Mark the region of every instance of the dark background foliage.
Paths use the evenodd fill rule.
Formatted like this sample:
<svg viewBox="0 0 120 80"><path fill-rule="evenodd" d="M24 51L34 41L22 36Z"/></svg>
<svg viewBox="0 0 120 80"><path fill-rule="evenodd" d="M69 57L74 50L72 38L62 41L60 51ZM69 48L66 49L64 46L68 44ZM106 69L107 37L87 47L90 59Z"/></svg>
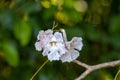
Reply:
<svg viewBox="0 0 120 80"><path fill-rule="evenodd" d="M29 80L30 78L33 74L38 68L40 66L47 60L47 57L43 57L41 53L41 52L36 51L34 45L37 39L37 35L40 30L52 29L53 23L55 21L59 23L58 28L63 28L66 30L67 34L68 40L72 40L70 39L75 36L80 36L83 38L83 42L84 46L82 50L78 59L79 60L86 63L91 65L98 64L104 62L120 59L120 1L118 0L85 0L87 1L81 0L0 0L0 80ZM72 63L63 63L60 61L54 61L46 64L43 68L35 78L35 80L73 80L78 76L85 70L81 67L76 64ZM118 69L118 67L114 67L116 68L111 68L99 70L94 72L87 76L84 80L113 80L115 76Z"/></svg>

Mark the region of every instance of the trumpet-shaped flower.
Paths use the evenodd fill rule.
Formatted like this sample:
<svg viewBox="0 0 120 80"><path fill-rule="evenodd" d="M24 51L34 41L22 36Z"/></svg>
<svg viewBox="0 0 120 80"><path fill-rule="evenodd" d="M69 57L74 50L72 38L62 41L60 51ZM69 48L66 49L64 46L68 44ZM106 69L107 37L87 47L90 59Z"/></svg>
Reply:
<svg viewBox="0 0 120 80"><path fill-rule="evenodd" d="M61 60L63 62L70 62L76 59L77 59L78 55L79 57L79 52L82 48L83 44L82 42L82 38L80 37L72 37L74 38L70 41L66 41L66 42L64 41L62 33L58 32L53 33L53 32L50 28L49 30L43 31L43 30L39 32L38 37L37 35L37 40L38 40L35 44L35 46L36 50L40 51L43 50L42 54L43 56L47 56L50 61L57 60Z"/></svg>
<svg viewBox="0 0 120 80"><path fill-rule="evenodd" d="M68 52L67 52L60 57L60 58L62 61L63 62L70 62L74 60L79 56L79 52L82 48L83 44L82 43L82 38L78 37L74 37L71 41L67 42L66 41L66 45Z"/></svg>
<svg viewBox="0 0 120 80"><path fill-rule="evenodd" d="M48 58L50 61L55 60L59 60L59 59L61 56L62 55L66 53L67 51L65 47L65 43L64 45L62 34L58 32L55 32L50 41L45 47L45 48L43 52L43 54L47 54L48 56Z"/></svg>

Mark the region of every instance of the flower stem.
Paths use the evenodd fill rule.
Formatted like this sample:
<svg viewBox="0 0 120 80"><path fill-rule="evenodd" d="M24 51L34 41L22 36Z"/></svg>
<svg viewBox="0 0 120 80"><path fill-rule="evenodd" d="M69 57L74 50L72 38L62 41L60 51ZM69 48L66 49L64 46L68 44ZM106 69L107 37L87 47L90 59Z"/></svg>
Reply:
<svg viewBox="0 0 120 80"><path fill-rule="evenodd" d="M30 79L30 80L34 80L33 79L44 66L49 60L46 60L38 69L33 75Z"/></svg>
<svg viewBox="0 0 120 80"><path fill-rule="evenodd" d="M120 72L120 69L119 69L114 79L115 80L117 80L117 78Z"/></svg>
<svg viewBox="0 0 120 80"><path fill-rule="evenodd" d="M64 41L67 42L67 40L66 31L64 29L60 29L61 33L62 31Z"/></svg>
<svg viewBox="0 0 120 80"><path fill-rule="evenodd" d="M54 20L52 30L53 32L54 30L58 25L58 22L56 25Z"/></svg>

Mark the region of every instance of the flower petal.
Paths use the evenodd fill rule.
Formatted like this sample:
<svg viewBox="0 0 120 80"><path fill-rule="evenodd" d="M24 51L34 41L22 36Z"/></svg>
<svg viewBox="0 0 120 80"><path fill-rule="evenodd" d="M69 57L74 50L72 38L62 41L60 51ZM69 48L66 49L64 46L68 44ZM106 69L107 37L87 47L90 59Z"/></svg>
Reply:
<svg viewBox="0 0 120 80"><path fill-rule="evenodd" d="M80 54L79 51L73 49L73 50L70 51L72 61L76 59L77 59L77 58L79 55Z"/></svg>
<svg viewBox="0 0 120 80"><path fill-rule="evenodd" d="M60 43L57 43L56 45L58 49L59 54L62 55L66 53L67 51L64 44Z"/></svg>
<svg viewBox="0 0 120 80"><path fill-rule="evenodd" d="M43 38L44 31L42 30L40 31L39 32L39 33L37 37L38 41L39 40Z"/></svg>
<svg viewBox="0 0 120 80"><path fill-rule="evenodd" d="M42 50L42 46L40 42L36 42L35 45L36 50L41 51Z"/></svg>
<svg viewBox="0 0 120 80"><path fill-rule="evenodd" d="M53 34L52 35L53 31L50 29L49 29L45 31L41 30L38 35L37 38L37 39L42 41L43 40L46 38L48 38L52 36Z"/></svg>
<svg viewBox="0 0 120 80"><path fill-rule="evenodd" d="M52 35L53 33L54 32L50 29L49 29L44 32L48 35Z"/></svg>
<svg viewBox="0 0 120 80"><path fill-rule="evenodd" d="M54 35L56 38L58 42L63 42L63 40L62 33L58 32L55 32Z"/></svg>
<svg viewBox="0 0 120 80"><path fill-rule="evenodd" d="M70 50L65 54L64 54L59 58L63 61L61 62L70 62L74 60L79 56L79 52L73 49L71 50Z"/></svg>
<svg viewBox="0 0 120 80"><path fill-rule="evenodd" d="M59 54L56 50L55 52L52 52L48 54L48 58L50 61L55 60L59 60L60 55Z"/></svg>
<svg viewBox="0 0 120 80"><path fill-rule="evenodd" d="M44 47L42 54L43 56L47 56L49 52L49 49L46 47Z"/></svg>
<svg viewBox="0 0 120 80"><path fill-rule="evenodd" d="M83 46L82 39L81 37L73 37L73 39L71 41L71 47L72 47L80 51L81 50Z"/></svg>
<svg viewBox="0 0 120 80"><path fill-rule="evenodd" d="M63 62L68 62L72 61L71 56L71 54L70 53L67 53L63 54L60 58L60 60Z"/></svg>

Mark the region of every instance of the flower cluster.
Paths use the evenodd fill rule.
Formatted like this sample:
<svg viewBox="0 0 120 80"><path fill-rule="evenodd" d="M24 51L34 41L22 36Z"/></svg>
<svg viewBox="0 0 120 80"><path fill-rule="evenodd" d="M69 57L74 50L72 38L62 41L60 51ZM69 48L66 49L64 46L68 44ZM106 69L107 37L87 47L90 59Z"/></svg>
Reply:
<svg viewBox="0 0 120 80"><path fill-rule="evenodd" d="M70 62L74 60L79 56L79 52L82 48L83 44L82 43L82 38L80 37L72 37L74 38L70 41L64 41L64 38L61 32L54 32L50 29L49 29L45 31L41 30L38 35L37 38L38 41L35 43L35 46L36 50L40 51L43 50L42 54L43 56L47 56L50 61L57 60L61 60L63 62Z"/></svg>

